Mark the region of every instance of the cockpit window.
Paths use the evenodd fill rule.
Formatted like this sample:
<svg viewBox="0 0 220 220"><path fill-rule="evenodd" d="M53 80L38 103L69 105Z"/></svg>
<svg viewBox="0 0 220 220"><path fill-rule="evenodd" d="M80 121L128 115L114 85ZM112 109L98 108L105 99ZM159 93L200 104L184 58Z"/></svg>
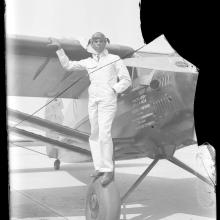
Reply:
<svg viewBox="0 0 220 220"><path fill-rule="evenodd" d="M141 85L150 85L150 83L152 79L155 72L155 70L144 68L138 68L138 73L137 71L138 75L139 83Z"/></svg>

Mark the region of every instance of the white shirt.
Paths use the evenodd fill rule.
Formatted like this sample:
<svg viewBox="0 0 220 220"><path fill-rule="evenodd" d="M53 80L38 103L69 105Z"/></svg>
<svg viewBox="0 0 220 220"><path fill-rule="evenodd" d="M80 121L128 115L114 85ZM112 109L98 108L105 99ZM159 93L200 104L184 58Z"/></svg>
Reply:
<svg viewBox="0 0 220 220"><path fill-rule="evenodd" d="M128 88L131 84L131 79L128 71L122 60L121 60L119 56L111 54L110 55L106 49L99 55L99 58L97 54L92 54L92 57L87 58L79 61L70 61L63 49L61 49L56 52L60 61L60 62L64 69L68 71L79 70L87 70L92 85L93 84L99 85L97 84L103 85L107 84L117 92L115 93L121 93ZM119 82L117 82L117 77L119 78Z"/></svg>

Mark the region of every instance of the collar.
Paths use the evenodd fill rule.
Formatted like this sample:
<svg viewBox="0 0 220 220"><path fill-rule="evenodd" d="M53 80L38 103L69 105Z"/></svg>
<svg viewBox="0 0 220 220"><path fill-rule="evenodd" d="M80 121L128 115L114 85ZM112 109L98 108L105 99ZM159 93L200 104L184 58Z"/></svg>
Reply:
<svg viewBox="0 0 220 220"><path fill-rule="evenodd" d="M92 55L93 59L98 60L102 57L104 57L108 55L108 50L106 49L105 48L103 52L99 54L95 54L93 53Z"/></svg>

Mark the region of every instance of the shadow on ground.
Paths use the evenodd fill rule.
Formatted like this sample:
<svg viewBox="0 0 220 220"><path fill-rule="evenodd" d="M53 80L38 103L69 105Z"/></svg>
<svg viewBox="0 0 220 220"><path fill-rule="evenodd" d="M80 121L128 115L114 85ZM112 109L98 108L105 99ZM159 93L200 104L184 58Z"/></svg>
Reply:
<svg viewBox="0 0 220 220"><path fill-rule="evenodd" d="M139 186L128 198L126 202L126 208L121 209L125 220L127 215L133 215L132 220L142 220L140 219L156 220L170 216L177 213L181 213L200 216L204 217L215 218L215 208L206 208L201 206L198 202L196 191L196 178L175 179L147 176L143 182ZM64 216L84 216L85 198L87 186L91 180L89 176L93 169L88 165L83 166L77 165L77 166L66 164L61 165L61 171L65 171L72 176L86 185L71 187L64 187L44 189L22 190L23 195L16 191L12 191L11 196L13 203L12 217L24 218L33 217L49 217L56 216L56 212ZM116 173L116 183L122 196L135 181L138 177L138 175L130 174ZM61 172L59 171L53 171L53 168L45 168L43 169L32 169L28 172L41 172L46 171ZM116 167L126 167L143 166L140 164L135 164L125 165L121 164Z"/></svg>

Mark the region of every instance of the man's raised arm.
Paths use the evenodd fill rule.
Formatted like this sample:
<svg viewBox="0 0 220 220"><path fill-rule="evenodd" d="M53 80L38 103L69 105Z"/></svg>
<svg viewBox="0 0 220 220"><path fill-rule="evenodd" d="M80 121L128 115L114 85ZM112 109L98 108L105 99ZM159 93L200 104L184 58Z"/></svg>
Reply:
<svg viewBox="0 0 220 220"><path fill-rule="evenodd" d="M67 56L62 48L60 43L57 39L53 38L50 38L50 43L47 45L50 47L54 47L58 56L60 62L63 68L68 71L77 70L86 70L86 66L84 60L77 61L73 61L69 60L68 56Z"/></svg>

